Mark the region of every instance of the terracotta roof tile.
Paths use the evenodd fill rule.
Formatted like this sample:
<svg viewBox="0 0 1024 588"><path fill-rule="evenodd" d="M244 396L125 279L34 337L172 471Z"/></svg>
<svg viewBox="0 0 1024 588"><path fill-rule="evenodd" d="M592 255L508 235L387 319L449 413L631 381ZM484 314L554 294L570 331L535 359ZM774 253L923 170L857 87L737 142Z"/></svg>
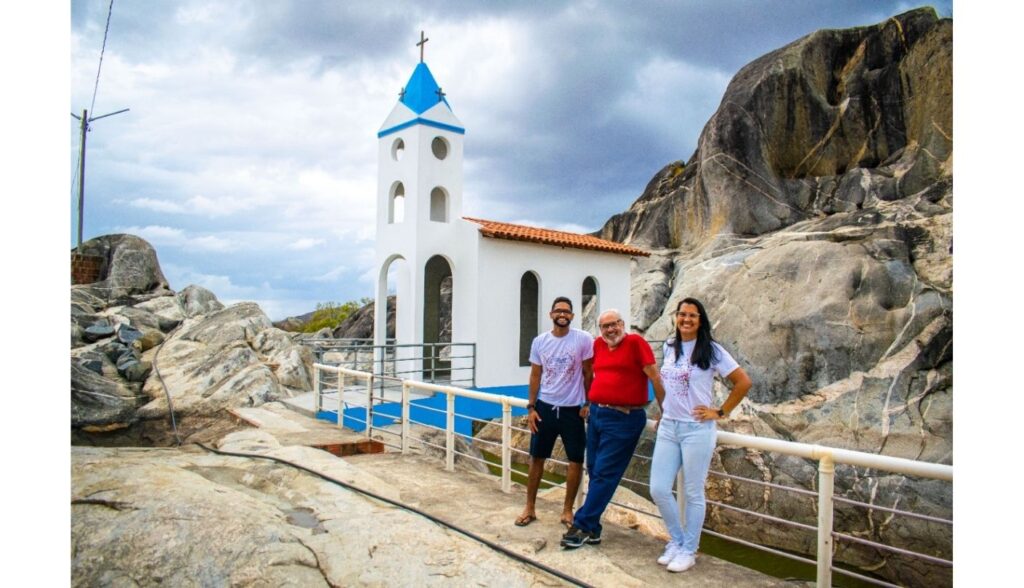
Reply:
<svg viewBox="0 0 1024 588"><path fill-rule="evenodd" d="M602 251L633 256L641 256L646 257L651 254L643 250L617 242L602 239L589 235L487 220L468 217L462 217L466 220L481 225L480 231L483 236L493 238L522 241L565 247Z"/></svg>

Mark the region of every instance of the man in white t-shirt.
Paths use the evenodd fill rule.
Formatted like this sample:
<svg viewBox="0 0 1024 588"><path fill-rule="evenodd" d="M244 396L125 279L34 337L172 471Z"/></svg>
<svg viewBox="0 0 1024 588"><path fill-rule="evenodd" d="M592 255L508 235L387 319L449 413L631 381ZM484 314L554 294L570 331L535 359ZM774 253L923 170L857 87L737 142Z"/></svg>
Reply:
<svg viewBox="0 0 1024 588"><path fill-rule="evenodd" d="M527 489L527 501L524 511L515 521L516 526L525 526L536 520L535 502L546 459L550 457L556 438L561 437L569 463L566 482L566 491L561 521L568 526L573 522L573 507L580 483L586 442L585 421L589 411L587 396L592 379L593 338L587 332L569 327L573 317L572 301L565 297L559 297L554 300L549 316L553 322L552 330L538 336L533 340L530 353L531 371L529 382L528 422L531 433L530 453L531 457Z"/></svg>

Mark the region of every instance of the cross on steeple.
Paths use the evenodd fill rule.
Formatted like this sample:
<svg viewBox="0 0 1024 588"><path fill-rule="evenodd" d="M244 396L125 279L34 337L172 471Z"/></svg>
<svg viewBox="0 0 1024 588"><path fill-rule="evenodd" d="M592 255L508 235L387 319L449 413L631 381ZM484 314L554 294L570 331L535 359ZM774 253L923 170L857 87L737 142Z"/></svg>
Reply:
<svg viewBox="0 0 1024 588"><path fill-rule="evenodd" d="M420 63L423 63L424 59L424 49L425 43L430 40L424 36L424 31L421 30L421 39L416 45L420 47Z"/></svg>
<svg viewBox="0 0 1024 588"><path fill-rule="evenodd" d="M400 91L400 99L404 99L406 92L406 91L405 87L402 87Z"/></svg>
<svg viewBox="0 0 1024 588"><path fill-rule="evenodd" d="M434 92L438 95L438 102L444 101L443 100L446 95L440 87Z"/></svg>

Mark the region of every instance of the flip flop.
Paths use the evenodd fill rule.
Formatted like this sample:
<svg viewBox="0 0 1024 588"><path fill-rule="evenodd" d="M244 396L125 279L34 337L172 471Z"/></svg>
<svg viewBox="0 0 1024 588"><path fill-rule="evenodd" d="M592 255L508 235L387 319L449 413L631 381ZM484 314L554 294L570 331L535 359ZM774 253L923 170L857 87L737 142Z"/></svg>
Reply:
<svg viewBox="0 0 1024 588"><path fill-rule="evenodd" d="M517 518L514 524L519 527L523 527L527 526L538 519L534 514L527 515L521 516Z"/></svg>

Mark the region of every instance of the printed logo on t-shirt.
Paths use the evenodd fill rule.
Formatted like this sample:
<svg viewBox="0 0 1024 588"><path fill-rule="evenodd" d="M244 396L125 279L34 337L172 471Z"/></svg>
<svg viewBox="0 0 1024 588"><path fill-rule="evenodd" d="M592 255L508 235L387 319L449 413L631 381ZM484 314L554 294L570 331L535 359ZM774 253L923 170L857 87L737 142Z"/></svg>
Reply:
<svg viewBox="0 0 1024 588"><path fill-rule="evenodd" d="M674 395L684 399L688 397L690 389L690 380L692 373L692 365L689 360L685 360L685 367L682 368L673 366L671 367L667 366L661 370L662 379L666 380L665 387Z"/></svg>
<svg viewBox="0 0 1024 588"><path fill-rule="evenodd" d="M573 374L574 360L574 356L569 353L551 353L541 353L544 368L542 374L542 386L547 387L553 386L560 382L571 380Z"/></svg>

